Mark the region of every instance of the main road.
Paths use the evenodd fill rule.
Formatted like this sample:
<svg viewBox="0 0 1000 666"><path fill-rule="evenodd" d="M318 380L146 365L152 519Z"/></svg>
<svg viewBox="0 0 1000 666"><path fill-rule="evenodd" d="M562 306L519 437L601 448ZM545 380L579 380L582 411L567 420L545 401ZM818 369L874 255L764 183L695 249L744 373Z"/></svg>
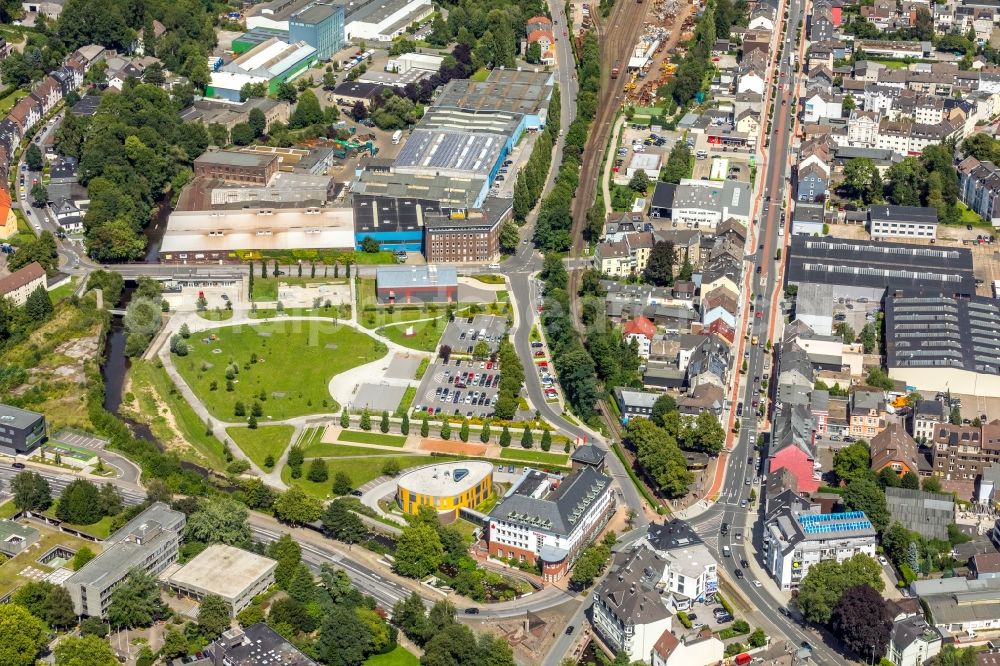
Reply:
<svg viewBox="0 0 1000 666"><path fill-rule="evenodd" d="M806 1L791 0L778 54L777 91L765 167L763 201L755 235L756 247L752 249L752 269L747 296L753 307L753 316L749 319L750 333L759 337L759 345L746 344L747 370L741 396L745 424L729 457L724 482L714 506L687 522L702 536L715 555L730 582L754 609L776 609L785 607L786 600L765 586L755 586L748 577L738 578L733 573L741 561L754 559L746 544L751 540L761 547L761 524L756 519L763 509L750 505L747 509L741 505L753 487L760 496L764 490L752 481L757 475L761 457L755 456L758 420L753 406L754 400L767 406L767 391L760 388L769 353L766 342L780 343L773 337L780 332L781 312L778 306L782 289L780 264L776 250L783 247L784 203L790 203L790 167L792 131L795 120L792 110L796 97L798 75L789 58L794 54L796 63L800 63L805 44L795 41L796 31L802 24ZM797 645L807 641L812 647L814 658L823 664L847 664L847 660L820 641L818 633L806 628L793 618L779 613L757 612L758 617L773 638L780 636ZM721 523L726 523L730 528L724 536L720 531ZM728 545L733 557L725 557L722 551Z"/></svg>

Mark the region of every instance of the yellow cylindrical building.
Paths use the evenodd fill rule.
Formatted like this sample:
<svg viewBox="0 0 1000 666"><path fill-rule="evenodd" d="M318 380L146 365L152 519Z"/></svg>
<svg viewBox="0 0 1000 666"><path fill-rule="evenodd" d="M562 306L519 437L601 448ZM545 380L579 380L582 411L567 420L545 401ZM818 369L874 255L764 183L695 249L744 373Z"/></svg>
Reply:
<svg viewBox="0 0 1000 666"><path fill-rule="evenodd" d="M417 514L421 506L430 506L440 513L456 513L462 507L474 508L490 496L492 489L493 466L490 462L476 461L462 461L432 464L411 470L400 476L397 482L396 502L405 513Z"/></svg>

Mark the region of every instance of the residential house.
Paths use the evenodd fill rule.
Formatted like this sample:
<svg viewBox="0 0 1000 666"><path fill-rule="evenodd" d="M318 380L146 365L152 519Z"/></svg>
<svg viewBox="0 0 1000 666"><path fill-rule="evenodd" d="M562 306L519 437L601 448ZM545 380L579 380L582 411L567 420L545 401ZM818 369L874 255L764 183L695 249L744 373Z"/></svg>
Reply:
<svg viewBox="0 0 1000 666"><path fill-rule="evenodd" d="M650 354L650 348L653 340L657 333L657 327L651 320L644 316L640 315L632 319L623 326L622 333L625 341L629 343L635 342L638 349L638 355L644 359L648 359Z"/></svg>
<svg viewBox="0 0 1000 666"><path fill-rule="evenodd" d="M653 406L661 394L644 391L640 391L616 386L613 390L613 395L620 412L620 417L622 424L627 424L633 417L651 418Z"/></svg>
<svg viewBox="0 0 1000 666"><path fill-rule="evenodd" d="M718 385L711 383L702 383L695 388L680 396L677 401L678 412L683 416L695 418L703 412L709 412L715 415L721 421L726 400L725 391Z"/></svg>
<svg viewBox="0 0 1000 666"><path fill-rule="evenodd" d="M704 383L711 383L723 388L727 388L728 377L732 361L731 350L730 346L717 336L712 335L707 337L691 354L686 367L687 383L690 390Z"/></svg>
<svg viewBox="0 0 1000 666"><path fill-rule="evenodd" d="M750 136L756 136L760 130L760 115L759 111L747 108L735 116L734 128L738 132Z"/></svg>
<svg viewBox="0 0 1000 666"><path fill-rule="evenodd" d="M914 615L895 620L890 634L889 641L885 658L895 666L921 666L940 653L942 645L943 637L939 629L928 624L923 615Z"/></svg>
<svg viewBox="0 0 1000 666"><path fill-rule="evenodd" d="M765 55L757 51L745 55L738 69L737 93L742 93L750 91L763 95L768 69L768 61Z"/></svg>
<svg viewBox="0 0 1000 666"><path fill-rule="evenodd" d="M640 275L644 271L654 244L652 232L625 233L621 240L613 240L599 243L595 249L594 260L597 267L602 274L618 278Z"/></svg>
<svg viewBox="0 0 1000 666"><path fill-rule="evenodd" d="M936 426L940 424L948 422L948 414L944 402L940 400L926 400L922 399L917 401L911 412L909 420L912 437L919 443L925 443L933 439Z"/></svg>
<svg viewBox="0 0 1000 666"><path fill-rule="evenodd" d="M943 423L935 427L934 436L931 441L933 448L933 475L944 481L959 482L962 496L969 497L974 483L987 467L1000 462L1000 419L980 426L953 425L949 423Z"/></svg>
<svg viewBox="0 0 1000 666"><path fill-rule="evenodd" d="M615 555L610 571L594 592L594 603L592 609L592 622L595 633L613 653L625 653L629 661L646 660L657 641L672 625L672 615L658 587L661 582L665 564L655 551L641 547Z"/></svg>
<svg viewBox="0 0 1000 666"><path fill-rule="evenodd" d="M655 186L650 202L649 214L650 218L656 218L669 219L673 208L675 193L677 184L658 181Z"/></svg>
<svg viewBox="0 0 1000 666"><path fill-rule="evenodd" d="M876 146L880 123L880 117L878 112L853 109L850 114L847 124L847 145L858 147L872 148Z"/></svg>
<svg viewBox="0 0 1000 666"><path fill-rule="evenodd" d="M719 224L732 217L745 225L749 224L751 207L751 194L749 184L727 179L723 181L711 181L683 179L675 191L671 216L678 227L684 225L690 228L698 228L710 233L714 232Z"/></svg>
<svg viewBox="0 0 1000 666"><path fill-rule="evenodd" d="M689 666L695 664L715 664L723 661L725 647L722 641L710 632L703 631L696 636L689 636L679 637L669 630L665 630L653 647L651 658L651 666Z"/></svg>
<svg viewBox="0 0 1000 666"><path fill-rule="evenodd" d="M770 32L774 32L774 23L776 15L776 7L772 5L762 3L757 5L751 13L747 27L748 30L761 30Z"/></svg>
<svg viewBox="0 0 1000 666"><path fill-rule="evenodd" d="M814 123L826 118L841 118L843 114L843 96L826 91L813 89L803 99L803 122Z"/></svg>
<svg viewBox="0 0 1000 666"><path fill-rule="evenodd" d="M919 451L917 443L905 430L902 425L893 423L887 427L870 440L871 456L871 469L877 473L888 467L894 471L900 476L910 473L918 475L922 472L928 474L930 470L929 462Z"/></svg>
<svg viewBox="0 0 1000 666"><path fill-rule="evenodd" d="M990 161L981 161L974 157L968 156L958 165L959 181L959 198L965 205L995 226L1000 226L1000 169Z"/></svg>
<svg viewBox="0 0 1000 666"><path fill-rule="evenodd" d="M816 164L811 164L803 168L798 168L797 174L796 201L810 203L824 200L827 191L829 187L829 174Z"/></svg>
<svg viewBox="0 0 1000 666"><path fill-rule="evenodd" d="M792 403L796 394L807 394L813 387L815 383L815 372L811 359L806 351L793 342L782 344L779 350L779 371L777 379L776 398L777 403Z"/></svg>
<svg viewBox="0 0 1000 666"><path fill-rule="evenodd" d="M821 484L820 475L815 471L816 459L814 448L814 431L812 418L807 405L784 405L780 411L776 412L772 425L771 442L768 451L767 470L769 475L786 468L795 478L797 492L815 493Z"/></svg>
<svg viewBox="0 0 1000 666"><path fill-rule="evenodd" d="M832 10L830 3L826 2L819 2L814 5L813 11L809 18L809 31L808 35L811 42L822 42L834 39L834 24Z"/></svg>
<svg viewBox="0 0 1000 666"><path fill-rule="evenodd" d="M850 434L856 438L862 438L869 441L886 428L886 405L885 394L881 390L858 388L853 391L850 397Z"/></svg>

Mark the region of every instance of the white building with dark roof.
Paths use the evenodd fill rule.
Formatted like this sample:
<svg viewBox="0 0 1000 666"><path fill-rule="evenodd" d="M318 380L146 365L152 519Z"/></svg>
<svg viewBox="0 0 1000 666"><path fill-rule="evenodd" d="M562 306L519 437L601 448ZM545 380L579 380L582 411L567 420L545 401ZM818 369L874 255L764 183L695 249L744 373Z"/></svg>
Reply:
<svg viewBox="0 0 1000 666"><path fill-rule="evenodd" d="M929 239L936 238L938 223L937 209L929 207L905 206L878 204L869 207L868 214L868 222L869 230L873 239L892 238L912 238Z"/></svg>
<svg viewBox="0 0 1000 666"><path fill-rule="evenodd" d="M513 559L533 564L540 561L544 580L553 582L564 576L581 551L601 530L615 511L615 501L610 486L611 479L588 465L564 479L528 468L489 514L488 542L490 556L502 560Z"/></svg>

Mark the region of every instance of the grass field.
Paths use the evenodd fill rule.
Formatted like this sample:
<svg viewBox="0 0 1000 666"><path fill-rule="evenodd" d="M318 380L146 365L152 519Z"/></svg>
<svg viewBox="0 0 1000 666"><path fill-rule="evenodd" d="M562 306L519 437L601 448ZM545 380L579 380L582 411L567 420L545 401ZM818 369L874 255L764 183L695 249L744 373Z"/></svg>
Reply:
<svg viewBox="0 0 1000 666"><path fill-rule="evenodd" d="M328 382L334 376L358 365L378 359L387 353L383 344L348 327L327 322L277 321L248 326L224 327L212 330L219 338L206 342L207 338L191 337L189 356L175 359L176 367L215 418L230 420L234 418L234 405L238 400L243 402L248 412L255 401L260 402L266 415L259 421L266 422L267 418L282 419L312 413L338 411L339 407L329 395ZM240 371L234 377L233 391L226 391L227 367L232 365ZM251 363L253 353L259 362ZM213 380L217 390L210 390Z"/></svg>
<svg viewBox="0 0 1000 666"><path fill-rule="evenodd" d="M228 309L216 308L217 309L200 311L196 314L203 319L210 321L224 321L232 318L233 314L233 311Z"/></svg>
<svg viewBox="0 0 1000 666"><path fill-rule="evenodd" d="M364 662L364 666L418 666L420 662L418 658L401 646L397 645L395 649L387 653L370 657Z"/></svg>
<svg viewBox="0 0 1000 666"><path fill-rule="evenodd" d="M139 420L150 425L154 436L182 458L218 470L224 470L226 463L222 444L213 435L207 434L205 425L188 402L183 399L164 369L144 360L134 359L129 368L130 391L138 401L122 405L135 412ZM176 432L165 415L159 412L161 402L169 410L177 427Z"/></svg>
<svg viewBox="0 0 1000 666"><path fill-rule="evenodd" d="M330 276L313 278L281 276L277 277L261 278L258 271L254 278L252 294L252 300L276 301L278 298L279 282L292 286L346 285L348 280L344 277L333 278L332 274L333 270L329 269ZM318 272L322 273L324 267L317 267ZM309 273L309 267L304 267L304 272ZM343 267L339 270L344 271Z"/></svg>
<svg viewBox="0 0 1000 666"><path fill-rule="evenodd" d="M502 275L490 274L477 274L470 277L480 282L493 285L498 284L504 284L505 280Z"/></svg>
<svg viewBox="0 0 1000 666"><path fill-rule="evenodd" d="M338 441L387 446L400 447L404 446L406 439L404 436L370 431L363 431L343 430L338 437ZM372 421L378 421L374 417Z"/></svg>
<svg viewBox="0 0 1000 666"><path fill-rule="evenodd" d="M36 559L57 545L76 551L85 546L96 554L100 553L102 549L101 544L87 541L69 534L56 531L35 523L31 525L40 531L40 538L36 546L26 550L0 564L0 594L4 595L32 579L19 575L29 566L47 573L52 572L50 568L38 562Z"/></svg>
<svg viewBox="0 0 1000 666"><path fill-rule="evenodd" d="M348 444L314 442L306 446L303 446L303 454L305 458L323 457L328 458L363 456L382 456L384 455L393 456L398 455L390 450L383 450L375 449L365 446L356 446Z"/></svg>
<svg viewBox="0 0 1000 666"><path fill-rule="evenodd" d="M481 67L469 77L471 80L481 82L486 81L489 75L489 70L484 67Z"/></svg>
<svg viewBox="0 0 1000 666"><path fill-rule="evenodd" d="M388 339L404 347L421 351L435 351L447 324L444 316L431 320L408 324L391 325L378 329L379 333ZM407 329L412 326L413 331L411 336L406 335Z"/></svg>
<svg viewBox="0 0 1000 666"><path fill-rule="evenodd" d="M504 460L535 462L542 464L558 465L563 466L567 465L569 456L564 453L557 453L535 450L519 448L513 448L517 444L512 444L512 446L501 451L500 458Z"/></svg>
<svg viewBox="0 0 1000 666"><path fill-rule="evenodd" d="M299 437L295 444L301 448L306 448L315 443L320 443L326 427L316 427L314 428L307 428L301 432Z"/></svg>
<svg viewBox="0 0 1000 666"><path fill-rule="evenodd" d="M288 425L276 425L272 426L262 426L256 429L252 429L244 427L229 427L226 432L258 467L264 468L266 458L270 454L276 462L288 444L295 427Z"/></svg>
<svg viewBox="0 0 1000 666"><path fill-rule="evenodd" d="M321 483L313 483L304 477L297 479L291 479L290 468L286 465L282 470L281 478L287 484L299 486L307 493L322 500L332 497L331 489L334 476L341 471L345 472L351 479L354 489L382 475L382 467L387 460L394 459L402 469L439 462L445 462L453 459L445 456L399 455L401 456L379 456L363 458L335 458L327 460L329 476L329 481Z"/></svg>
<svg viewBox="0 0 1000 666"><path fill-rule="evenodd" d="M71 296L75 290L78 278L74 275L70 280L49 292L50 300L54 303L56 303L63 299Z"/></svg>
<svg viewBox="0 0 1000 666"><path fill-rule="evenodd" d="M20 99L28 95L29 92L19 88L9 95L0 100L0 114L6 115Z"/></svg>
<svg viewBox="0 0 1000 666"><path fill-rule="evenodd" d="M94 523L89 525L78 525L65 522L62 525L103 540L110 536L113 517L106 516ZM50 507L42 513L51 518L56 518L56 512L59 500L55 499ZM44 554L44 551L39 552Z"/></svg>
<svg viewBox="0 0 1000 666"><path fill-rule="evenodd" d="M350 315L350 311L331 306L330 308L284 308L280 314L280 316L276 308L256 308L249 313L250 319L267 319L285 317L323 317L333 319L349 319Z"/></svg>
<svg viewBox="0 0 1000 666"><path fill-rule="evenodd" d="M13 500L10 500L0 505L0 519L10 519L19 511L15 505Z"/></svg>

